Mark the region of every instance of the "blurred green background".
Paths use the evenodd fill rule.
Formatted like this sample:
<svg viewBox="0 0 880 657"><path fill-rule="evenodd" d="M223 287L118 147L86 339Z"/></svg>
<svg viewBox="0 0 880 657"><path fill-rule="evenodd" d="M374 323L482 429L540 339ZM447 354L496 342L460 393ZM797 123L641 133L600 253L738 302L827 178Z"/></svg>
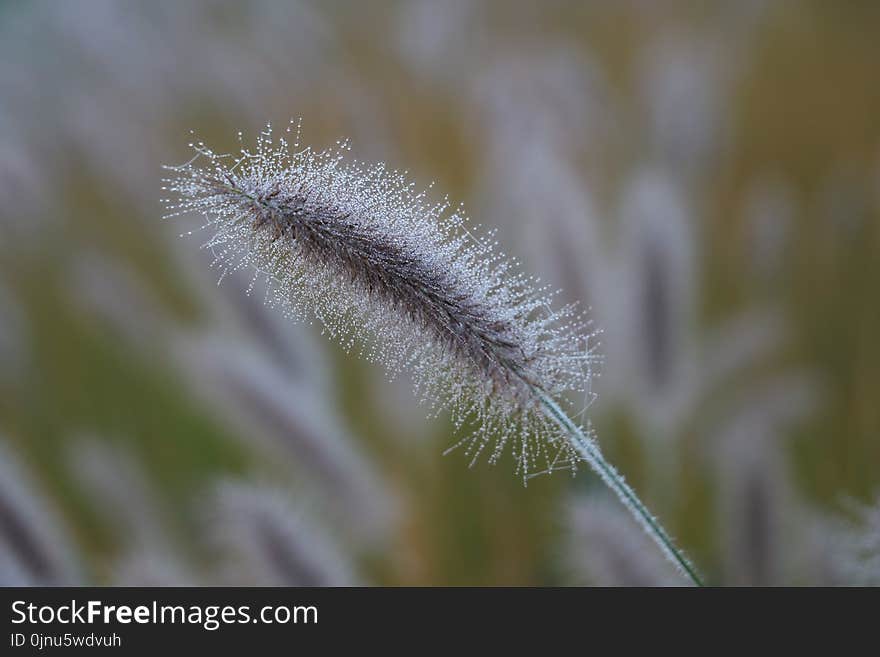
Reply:
<svg viewBox="0 0 880 657"><path fill-rule="evenodd" d="M524 488L509 459L468 469L465 455L441 453L456 439L446 417L430 420L407 386L336 347L314 326L296 326L245 293L247 278L217 281L198 234L178 239L193 223L161 220L160 164L186 161L191 129L217 150L237 149L236 132L252 139L264 125L302 117L304 143L323 148L350 137L353 157L408 170L414 180L458 201L532 272L591 309L605 359L589 414L603 448L712 583L746 585L879 583L880 520L865 511L880 487L880 5L874 2L484 2L465 0L367 3L195 0L188 2L3 2L0 9L0 520L3 582L517 585L681 583L589 472L537 477Z"/></svg>

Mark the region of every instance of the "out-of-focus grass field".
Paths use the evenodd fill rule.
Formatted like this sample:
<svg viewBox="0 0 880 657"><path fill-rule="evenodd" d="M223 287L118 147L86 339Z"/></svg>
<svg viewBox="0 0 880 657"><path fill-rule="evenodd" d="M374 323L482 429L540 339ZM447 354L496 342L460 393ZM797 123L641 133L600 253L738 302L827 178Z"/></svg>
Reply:
<svg viewBox="0 0 880 657"><path fill-rule="evenodd" d="M315 517L367 583L461 585L571 584L592 580L578 570L569 517L577 500L602 494L593 474L539 476L524 487L509 458L469 469L462 453L441 456L454 434L445 416L425 422L405 383L386 384L381 372L320 337L315 341L331 382L325 400L394 501L393 516L370 541L354 540L340 519L322 513L332 489L316 488L295 466L259 444L193 386L168 336L224 330L189 269L208 269L196 254L199 235L174 246L178 226L161 221L160 164L186 160L190 127L209 144L234 149L237 129L254 136L265 121L302 117L305 143L323 146L348 135L358 158L383 160L466 205L474 221L499 228L498 240L539 275L552 277L556 262L523 252L514 221L493 214L492 160L493 125L507 121L539 132L546 122L574 141L598 117L605 128L564 161L593 196L600 232L614 234L627 181L642 165L675 168L656 154L640 78L650 45L664 35L700 39L728 69L717 104L707 109L719 134L679 186L692 217L694 314L685 327L693 345L731 318L769 308L785 326L781 343L704 394L675 426L675 438L654 440L639 412L638 381L624 378L616 385L628 392L600 394L590 412L607 453L713 583L736 583L737 560L789 560L785 547L826 518L846 515L850 499L869 504L880 488L880 7L870 2L814 3L474 3L436 3L417 21L401 2L308 4L292 38L310 33L320 48L275 43L298 10L265 13L222 1L192 3L199 39L175 30L151 47L172 10L147 4L92 8L91 28L67 26L66 16L77 9L50 3L0 5L0 208L0 281L21 317L16 334L7 309L0 321L11 346L0 376L0 434L58 511L86 581L111 583L126 536L79 481L71 460L83 435L118 446L133 458L155 490L163 529L183 560L199 558L205 527L198 502L218 476L289 488L302 513ZM795 372L807 378L813 393L795 420L767 437L779 459L753 475L768 480L753 507L737 512L750 488L726 483L742 475L715 433L726 420L725 408L775 403L757 397L766 382ZM555 97L521 105L516 95L481 105L481 91L509 61L538 59L562 43L570 57L584 57L603 81L599 113L559 110ZM761 264L747 210L750 190L760 180L784 181L789 215L767 263ZM112 300L116 321L84 304L77 266L107 257L141 284L150 303L122 288ZM618 297L615 276L607 276L601 302L589 299L604 342L615 340L601 313ZM765 582L823 583L809 556L804 566ZM527 163L536 144L526 132L521 147L503 151ZM706 118L679 98L685 126ZM234 56L216 61L225 44L248 57L236 71ZM605 355L603 378L620 369L613 349ZM742 542L771 556L735 551ZM533 196L548 192L537 179Z"/></svg>

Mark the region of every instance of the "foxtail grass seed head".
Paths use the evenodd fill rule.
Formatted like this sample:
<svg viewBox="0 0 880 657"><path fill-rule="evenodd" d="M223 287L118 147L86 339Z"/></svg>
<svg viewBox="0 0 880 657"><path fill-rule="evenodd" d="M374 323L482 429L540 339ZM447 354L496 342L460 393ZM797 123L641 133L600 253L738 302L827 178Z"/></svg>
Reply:
<svg viewBox="0 0 880 657"><path fill-rule="evenodd" d="M464 446L473 463L484 453L493 463L511 446L523 478L537 471L573 469L580 457L560 429L542 410L542 398L565 400L571 392L589 396L591 372L596 361L589 324L573 305L552 310L553 294L517 270L517 263L498 251L492 234L477 234L459 208L452 208L447 199L435 204L400 172L343 159L349 144L340 141L335 149L318 152L300 147L298 138L288 141L293 125L278 139L269 126L258 137L255 150L241 149L238 154L219 154L201 142L190 144L196 155L184 165L165 167L171 172L163 187L177 198L165 199L168 218L191 212L205 216L211 236L206 242L223 274L244 268L267 279L270 300L295 318L318 321L326 333L371 360L383 363L392 375L406 369L412 372L417 391L437 409L450 408L457 428L475 418L474 430L453 447Z"/></svg>
<svg viewBox="0 0 880 657"><path fill-rule="evenodd" d="M336 149L318 152L299 146L299 139L275 138L269 126L260 135L253 151L242 148L238 154L219 154L200 142L190 144L195 154L186 164L170 167L163 189L175 195L165 201L168 218L190 213L204 215L211 236L204 244L224 274L244 269L266 279L269 300L295 318L315 319L348 350L357 344L362 356L384 363L392 376L405 369L412 372L417 391L438 410L448 407L458 428L473 419L473 430L449 449L463 446L473 465L484 453L493 464L508 449L513 452L517 471L523 478L563 469L574 471L583 460L603 479L664 553L694 583L701 584L698 574L619 473L605 460L591 432L578 425L560 405L581 392L586 408L592 399L590 384L595 361L588 321L571 305L553 311L553 294L519 272L517 263L498 251L492 236L469 231L466 217L445 200L435 204L400 172L343 160L349 144L339 141Z"/></svg>

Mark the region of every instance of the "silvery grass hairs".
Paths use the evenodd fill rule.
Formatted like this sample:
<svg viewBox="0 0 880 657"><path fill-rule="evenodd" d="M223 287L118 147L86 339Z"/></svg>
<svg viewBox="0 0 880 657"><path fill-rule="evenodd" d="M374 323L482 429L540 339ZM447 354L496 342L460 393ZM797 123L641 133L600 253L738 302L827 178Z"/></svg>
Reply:
<svg viewBox="0 0 880 657"><path fill-rule="evenodd" d="M437 409L449 408L457 428L475 417L475 429L459 441L474 462L485 452L493 464L510 447L523 480L536 473L574 468L585 460L617 494L669 558L697 583L699 579L691 566L618 473L604 459L591 433L576 424L560 405L570 393L588 394L595 357L588 323L570 306L552 310L553 297L517 270L516 263L497 251L492 235L476 235L467 228L467 217L444 201L435 205L402 174L380 164L344 163L345 142L333 150L318 152L274 137L270 126L259 135L255 152L242 148L238 155L216 153L202 142L191 144L196 154L186 164L171 167L163 188L177 196L166 200L166 218L193 212L203 215L213 233L206 243L224 272L247 269L268 279L273 300L294 318L315 319L348 350L358 343L362 356L383 363L392 374L408 368L421 395Z"/></svg>

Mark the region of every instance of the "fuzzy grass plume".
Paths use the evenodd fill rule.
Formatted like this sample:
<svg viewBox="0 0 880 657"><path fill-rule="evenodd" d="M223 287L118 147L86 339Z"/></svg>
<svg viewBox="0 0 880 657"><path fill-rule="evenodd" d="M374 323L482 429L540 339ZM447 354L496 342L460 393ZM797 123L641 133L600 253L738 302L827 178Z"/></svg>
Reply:
<svg viewBox="0 0 880 657"><path fill-rule="evenodd" d="M617 494L672 561L697 582L695 572L620 476L604 459L591 433L575 423L562 407L574 392L588 396L595 357L588 324L572 305L553 311L551 293L517 271L517 263L497 251L492 235L475 236L460 209L451 209L448 201L433 203L398 171L342 160L348 144L321 153L299 146L299 139L275 138L269 126L260 134L254 151L242 148L238 154L218 154L201 142L190 145L196 153L188 163L171 167L163 188L177 196L166 200L167 218L191 212L203 215L212 234L204 246L211 250L224 273L245 268L268 280L267 300L298 319L315 320L348 350L357 344L365 357L384 363L391 374L409 369L421 396L439 409L449 409L458 428L473 419L473 430L459 441L474 463L484 453L493 464L509 449L524 480L538 473L570 468L585 460Z"/></svg>

